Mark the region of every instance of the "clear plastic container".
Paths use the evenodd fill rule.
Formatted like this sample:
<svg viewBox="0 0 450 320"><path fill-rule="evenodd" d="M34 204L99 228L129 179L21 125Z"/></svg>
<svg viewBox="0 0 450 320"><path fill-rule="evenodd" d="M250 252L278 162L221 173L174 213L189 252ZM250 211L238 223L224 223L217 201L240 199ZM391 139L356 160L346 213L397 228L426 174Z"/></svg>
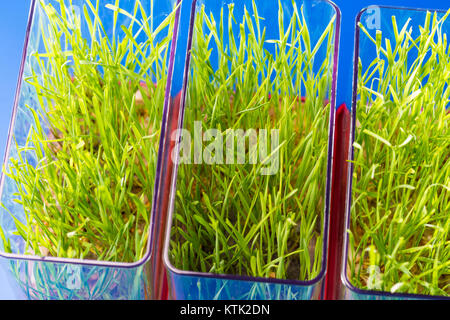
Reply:
<svg viewBox="0 0 450 320"><path fill-rule="evenodd" d="M366 72L370 64L380 55L380 59L384 59L386 66L388 61L386 57L377 50L376 41L380 42L385 49L385 38L390 39L391 49L395 50L396 41L392 17L395 17L399 34L405 24L409 21L409 26L404 30L411 30L413 39L419 36L421 32L419 26L424 27L427 11L431 12L431 22L436 12L438 20L444 16L446 12L433 10L400 8L380 6L371 6L361 11L356 20L356 36L355 47L353 100L352 101L351 123L349 158L354 162L355 156L355 142L357 138L357 130L361 125L357 118L357 106L361 97L357 87L359 82L358 63L362 65L362 75ZM401 288L402 283L398 283L388 292L376 288L377 279L381 279L384 266L374 265L374 273L369 276L368 281L372 278L375 282L372 290L357 288L350 279L350 262L349 233L345 232L343 267L341 276L343 287L340 296L345 299L366 300L393 300L426 299L442 299L449 298L436 295L427 295L395 292L397 288ZM351 209L355 202L355 163L350 161L350 169L348 175L348 179L346 199L346 230L350 230L352 223ZM418 57L417 50L411 49L407 57L400 57L406 61L409 68ZM380 77L378 72L372 73L367 79L367 87L374 83L376 88ZM442 32L448 34L450 30L450 22L448 18L442 26ZM387 133L374 131L379 137ZM426 84L428 77L424 77L422 84ZM359 22L364 27L365 31L359 28ZM427 62L428 57L424 57L423 64ZM382 38L378 35L380 30L382 34ZM370 40L368 33L374 41ZM403 93L398 91L399 96ZM374 99L377 92L374 92ZM408 81L408 77L403 81ZM443 77L441 81L446 81Z"/></svg>
<svg viewBox="0 0 450 320"><path fill-rule="evenodd" d="M161 298L164 293L154 291L156 281L152 264L153 240L153 229L159 230L157 223L150 223L147 231L149 235L142 260L128 263L73 259L46 256L42 257L24 254L24 239L16 235L16 229L13 217L23 222L25 218L23 207L15 201L17 189L16 184L6 175L2 173L1 188L1 201L3 206L0 210L0 224L11 245L12 253L6 251L1 242L0 262L5 268L15 298L26 299L142 299ZM93 40L89 31L93 24L99 34L105 35L110 39L120 40L126 37L123 29L129 28L135 36L136 45L147 40L145 32L139 32L138 24L144 20L141 12L145 12L155 31L167 17L172 16L172 22L154 34L153 44L167 40L165 44L159 43L161 56L166 55L163 68L167 72L166 77L171 79L174 61L174 47L171 51L171 43L177 39L180 11L177 6L181 1L140 0L140 2L133 0L111 1L105 0L72 0L64 2L69 10L65 13L68 21L80 21L81 35L88 45ZM43 10L44 6L52 5L59 14L60 0L32 0L24 51L6 151L5 166L9 166L9 159L17 155L17 146L24 147L33 119L31 109L37 110L39 103L35 88L26 80L33 74L39 76L40 70L36 64L35 53L43 51L43 37L50 38L46 32L48 24L48 17ZM161 99L165 103L161 107L161 129L164 133L168 118L169 102L164 75L158 84L154 75L142 72L144 81L160 85ZM149 197L157 198L160 178L160 166L161 156L158 155L153 192ZM149 220L154 222L155 217L152 213L160 209L154 200L152 209L148 213ZM138 65L133 71L139 73L141 69ZM67 67L74 63L68 59ZM116 11L116 4L121 9ZM99 20L103 24L100 28ZM98 14L96 19L94 11ZM89 15L90 21L85 17Z"/></svg>
<svg viewBox="0 0 450 320"><path fill-rule="evenodd" d="M324 217L320 227L323 237L322 256L318 258L320 269L317 276L306 281L286 280L271 278L258 278L228 274L204 273L176 268L170 257L170 248L174 241L171 237L173 223L177 210L176 202L177 184L184 183L180 177L179 165L175 165L175 173L172 177L171 192L164 252L164 263L167 270L169 285L169 298L194 300L201 299L233 299L258 300L265 299L296 300L315 299L320 298L326 265L331 175L331 164L333 152L333 135L335 112L335 99L338 45L340 21L340 11L331 1L306 0L304 1L281 1L286 29L293 14L294 4L299 11L301 7L309 29L312 44L316 43L333 18L335 20L332 30L333 47L330 69L330 83L328 87L327 101L325 105L329 106L328 140L326 181L324 181L324 200L323 207ZM184 73L174 77L172 89L172 98L181 93L180 114L178 128L186 128L186 121L193 120L185 118L187 108L201 108L191 101L189 88L192 74L196 72L193 61L200 52L195 52L196 44L195 28L206 27L207 23L198 23L194 29L196 19L204 11L205 15L215 20L217 28L225 31L220 41L226 49L233 45L230 36L232 32L237 48L243 38L247 39L250 33L247 29L239 30L238 24L229 29L227 14L232 7L235 23L239 24L243 20L244 10L248 10L248 15L259 20L261 33L265 27L267 40L278 39L279 33L278 6L271 2L260 0L252 0L236 1L229 0L221 2L201 1L184 1L182 11L191 8L190 30L187 43L188 49L186 59L181 59L180 54L184 54L183 49L177 51L176 60L181 71L183 67ZM216 71L218 67L218 49L213 40L207 49L211 52L207 59L211 66L211 72ZM318 46L318 53L315 60L309 64L316 72L326 56L324 46ZM274 42L268 40L263 46L272 55L275 50ZM179 163L180 155L177 151L175 163ZM163 163L171 162L168 153ZM235 93L241 88L236 84L233 89ZM253 5L257 8L258 18L254 11ZM222 17L225 24L219 26Z"/></svg>

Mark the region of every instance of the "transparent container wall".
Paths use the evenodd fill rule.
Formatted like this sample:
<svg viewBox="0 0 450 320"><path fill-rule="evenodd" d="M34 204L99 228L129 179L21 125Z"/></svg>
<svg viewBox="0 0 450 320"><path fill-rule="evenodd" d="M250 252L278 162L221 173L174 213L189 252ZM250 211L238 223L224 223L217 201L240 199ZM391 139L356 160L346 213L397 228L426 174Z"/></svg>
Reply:
<svg viewBox="0 0 450 320"><path fill-rule="evenodd" d="M425 24L427 10L372 6L361 11L357 19L356 48L362 71L358 73L358 61L355 60L354 71L354 86L360 83L360 77L365 74L369 75L365 82L367 87L373 87L373 99L376 99L376 95L383 92L378 86L380 79L379 71L372 73L375 65L371 63L379 57L385 62L385 71L389 62L385 55L381 51L377 51L377 40L381 45L381 50L386 49L386 40L390 40L391 52L395 51L396 41L396 35L394 30L392 17L395 17L399 35L407 22L409 25L403 30L410 31L412 39L416 39L421 33L421 29ZM372 290L358 288L351 282L350 259L352 252L349 246L349 237L347 232L346 234L344 265L342 279L345 286L341 296L346 299L367 300L376 300L429 299L436 298L436 296L421 295L395 292L396 287L400 289L401 281L388 292L376 288L377 282L382 276L382 269L373 268L374 272L369 275L368 281L374 281ZM361 106L361 91L355 87L353 88L352 125L351 140L350 159L354 159L356 153L354 143L358 139L357 135L362 126L357 118L357 108ZM354 223L352 219L351 207L355 205L356 180L355 164L351 164L347 196L347 215L346 230L350 229ZM418 51L414 48L408 52L407 56L395 56L395 61L403 59L408 67L408 73L412 65L418 64ZM448 80L442 77L442 81L446 81L442 95L436 95L436 103L448 107L449 99L448 84ZM450 22L448 18L442 25L442 34L449 34L450 28ZM392 102L396 93L400 98L404 93L394 88L397 84L392 83L391 98ZM431 21L433 21L433 14L437 13L438 20L444 16L446 12L429 9L432 14ZM412 95L408 103L414 103L420 101L420 95ZM373 134L383 137L388 133L380 131L383 127L379 126L379 130L374 130ZM427 53L421 64L425 66L431 54ZM428 76L422 79L421 85L425 85L428 80ZM366 31L361 30L357 23L362 24ZM409 79L410 74L404 78L405 84ZM384 107L390 107L387 99ZM388 234L384 234L382 240L387 239ZM445 52L448 56L448 46ZM434 39L438 39L437 32ZM358 201L362 201L359 194ZM419 152L415 148L413 152ZM367 32L373 40L365 33ZM398 74L403 71L398 70ZM448 100L446 106L445 99Z"/></svg>
<svg viewBox="0 0 450 320"><path fill-rule="evenodd" d="M190 33L188 39L188 54L185 61L179 57L178 65L184 67L184 73L175 72L171 96L181 94L179 128L193 128L194 117L190 114L194 110L203 110L200 101L201 97L195 96L192 89L194 78L203 76L212 83L220 83L219 68L224 68L224 63L220 59L222 50L229 53L230 48L239 49L245 40L251 42L251 33L248 26L243 29L239 27L247 13L247 18L256 19L255 7L259 18L259 32L253 19L254 34L261 34L265 32L266 41L262 44L266 53L275 56L277 44L276 39L280 39L278 2L266 1L228 1L219 2L205 1L183 1L187 11L191 7ZM215 275L176 269L169 257L170 245L174 241L171 237L173 219L177 213L177 206L175 199L180 183L185 183L180 176L180 166L178 165L172 183L165 251L164 258L169 280L169 298L176 299L311 299L319 296L326 263L325 254L318 258L321 268L318 276L310 281L281 281L266 278L236 277L232 275ZM330 113L329 123L325 121L326 133L333 127L335 105L334 94L336 83L334 63L337 58L337 46L333 46L339 29L340 11L329 1L289 1L281 1L284 18L284 29L287 30L296 8L298 13L302 10L307 24L312 45L316 44L329 25L331 32L329 38L333 49L327 52L327 40L317 47L317 53L314 60L304 64L318 73L321 65L328 61L329 81L322 103L327 106L330 101L330 110L326 109L326 113ZM330 172L324 172L324 191L326 198L324 206L325 215L320 225L324 236L323 253L326 252L328 221L329 186ZM207 49L200 46L198 32L206 32L215 26L217 27L217 34L212 33ZM238 82L223 91L222 97L244 90ZM295 94L304 102L309 93L303 84ZM196 67L197 61L207 61L208 67L202 68ZM326 163L330 164L332 150L329 146ZM240 63L244 64L249 58L245 52ZM327 138L330 144L333 140L331 133ZM175 155L178 164L180 154ZM234 18L228 15L231 9ZM216 43L223 45L221 50ZM250 57L255 60L263 57ZM204 16L209 18L201 22ZM251 71L248 63L245 67ZM263 87L259 78L259 86ZM270 80L275 81L275 75ZM269 85L267 80L264 85ZM331 59L325 60L327 56Z"/></svg>
<svg viewBox="0 0 450 320"><path fill-rule="evenodd" d="M419 297L415 295L395 295L387 293L372 292L349 288L349 285L347 285L343 292L342 299L349 300L364 300L369 301L374 300L378 300L382 301L387 300L397 301L408 300L422 300L430 298L425 296L423 297Z"/></svg>
<svg viewBox="0 0 450 320"><path fill-rule="evenodd" d="M0 266L6 271L7 283L2 284L2 288L8 291L8 299L41 300L138 300L151 299L151 277L147 263L131 268L124 268L108 266L95 266L72 263L54 263L50 262L0 258Z"/></svg>
<svg viewBox="0 0 450 320"><path fill-rule="evenodd" d="M23 238L17 235L14 218L26 224L24 209L16 200L18 189L15 182L3 174L1 200L3 205L0 211L0 225L11 247L10 252L4 252L3 241L0 241L0 263L8 273L9 285L16 298L45 299L146 299L151 298L152 274L150 264L151 232L148 238L147 252L141 260L128 263L80 260L48 257L41 258L34 256L24 255L25 242ZM72 0L64 2L67 9L66 17L70 24L80 20L80 35L89 47L101 37L118 43L128 37L123 29L127 29L136 42L132 49L136 59L135 68L124 60L133 58L128 50L123 61L114 62L118 70L126 73L125 68L129 68L130 74L139 75L134 77L138 85L154 85L156 94L161 102L161 123L168 108L163 108L166 88L168 67L170 63L170 47L174 31L173 26L176 14L176 2L155 0L108 0ZM53 6L56 14L60 14L60 0L37 0L32 1L24 55L11 125L5 162L7 166L10 158L17 158L18 150L26 145L28 136L34 120L32 110L39 110L40 104L35 87L27 81L33 75L40 79L41 69L34 54L45 52L43 38L50 39L49 18L43 7ZM161 58L157 63L145 65L142 57L153 49L148 45L149 33L142 31L141 25L152 25L154 50L158 50ZM75 63L88 63L87 61L74 62L69 53L65 67L72 68ZM61 41L61 46L70 51L70 46L62 37L53 41ZM29 154L26 158L31 165L37 165L33 155ZM168 16L172 16L170 24L164 24ZM102 73L103 68L109 67L99 65L98 72ZM159 175L155 172L155 181ZM47 126L42 120L42 127Z"/></svg>
<svg viewBox="0 0 450 320"><path fill-rule="evenodd" d="M169 298L180 300L315 300L320 298L321 286L322 280L310 285L303 285L272 283L266 281L238 280L230 278L224 278L189 275L182 275L175 272L169 271Z"/></svg>

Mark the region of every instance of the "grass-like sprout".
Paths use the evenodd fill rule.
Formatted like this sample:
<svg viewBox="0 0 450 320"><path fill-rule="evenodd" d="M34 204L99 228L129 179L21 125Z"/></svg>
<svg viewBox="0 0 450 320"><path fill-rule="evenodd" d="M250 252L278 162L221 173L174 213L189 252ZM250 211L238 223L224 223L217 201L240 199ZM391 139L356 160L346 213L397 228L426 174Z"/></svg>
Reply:
<svg viewBox="0 0 450 320"><path fill-rule="evenodd" d="M278 17L279 39L266 39L266 27L261 28L260 21L265 19L258 14L257 5L253 1L253 8L245 10L240 23L236 22L233 4L222 10L219 21L202 8L196 16L192 54L192 66L184 125L185 129L194 132L194 121L201 121L203 132L212 128L217 129L224 142L223 151L227 148L225 141L230 129L254 130L258 132L265 128L270 135L271 129L279 129L279 171L273 175L261 175L261 168L267 166L266 158L255 164L249 163L254 151L246 144L245 164L238 164L243 155L234 153L232 162L223 158L224 164L180 164L178 173L174 217L171 233L170 258L175 267L184 270L258 277L301 280L313 279L320 272L322 259L323 231L329 114L328 98L330 89L333 62L335 17L331 20L316 43L312 43L303 10L294 6L288 23L280 2ZM218 68L211 66L212 55L217 55ZM319 51L323 53L323 60L316 59ZM192 143L190 148L195 152L196 146ZM271 54L266 48L276 49Z"/></svg>
<svg viewBox="0 0 450 320"><path fill-rule="evenodd" d="M40 2L41 18L33 23L39 23L41 49L28 57L33 68L33 75L25 80L34 88L39 106L35 108L27 106L29 114L34 118L24 146L15 144L18 156L11 156L5 172L17 185L16 201L23 207L25 220L11 211L18 232L25 242L25 254L56 257L123 262L135 262L142 258L146 251L149 232L151 205L167 72L168 48L172 35L174 12L167 16L157 27L141 1L136 0L132 12L121 10L120 1L99 9L99 3L86 0L78 16L71 1L58 0L59 8L45 2ZM112 20L113 33L107 32L100 16L100 9ZM1 232L6 252L14 250L5 232ZM139 44L136 39L143 39Z"/></svg>
<svg viewBox="0 0 450 320"><path fill-rule="evenodd" d="M359 63L357 118L355 141L353 200L351 210L349 276L353 284L359 288L402 293L448 296L450 292L450 243L449 239L450 217L450 133L449 128L450 116L447 109L450 95L450 55L446 33L442 30L450 11L439 19L437 13L428 12L419 36L413 38L409 20L399 31L394 15L392 21L394 44L379 31L374 39L361 24L361 31L370 38L376 49L377 57L363 72L363 61Z"/></svg>

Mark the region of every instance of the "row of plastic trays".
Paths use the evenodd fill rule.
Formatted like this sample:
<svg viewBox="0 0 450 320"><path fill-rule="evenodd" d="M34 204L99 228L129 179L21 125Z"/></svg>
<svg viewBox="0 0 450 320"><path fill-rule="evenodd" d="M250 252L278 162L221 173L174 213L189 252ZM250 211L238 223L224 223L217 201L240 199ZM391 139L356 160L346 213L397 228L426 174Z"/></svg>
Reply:
<svg viewBox="0 0 450 320"><path fill-rule="evenodd" d="M168 298L176 299L323 299L325 290L335 291L335 298L348 299L392 299L425 298L421 296L362 290L352 285L347 275L348 235L345 231L350 223L352 171L346 159L352 159L355 134L356 103L359 97L355 87L351 112L344 106L336 107L337 72L341 16L338 7L330 1L310 0L280 1L286 17L292 16L294 7L301 8L308 25L312 44L317 40L332 20L333 50L330 62L331 80L328 90L329 124L324 210L324 217L321 227L324 234L320 271L316 277L307 281L281 280L273 278L254 278L232 275L194 272L177 269L169 259L170 229L175 211L174 198L177 178L176 169L169 157L174 146L168 135L178 126L182 127L185 108L195 108L200 106L188 105L186 95L191 72L196 72L190 63L195 17L203 10L218 22L232 4L236 21L242 21L246 9L251 12L252 5L256 3L261 28L266 28L266 39L277 38L278 11L275 2L266 0L218 1L191 0L161 1L140 0L142 7L152 13L153 24L160 23L177 6L169 55L166 95L161 123L161 134L153 198L152 221L146 254L142 260L132 263L119 263L24 255L20 253L24 240L16 235L14 222L9 213L20 219L24 219L23 209L14 199L16 187L13 181L3 174L1 184L1 200L3 204L0 214L0 223L17 253L1 253L0 263L8 272L9 284L16 298L35 299L161 299ZM37 72L34 68L34 54L42 48L42 25L47 22L42 7L49 4L59 8L58 0L32 0L25 46L11 124L5 163L17 152L17 146L24 145L31 125L30 107L36 107L39 102L35 91L26 79ZM417 29L424 20L427 11L395 8L376 7L362 10L357 18L355 48L354 86L358 80L358 63L369 64L377 54L376 48L360 30L360 22L375 40L379 30L389 37L394 37L390 17L394 15L401 26L410 18L410 25ZM130 16L123 13L114 18L113 1L99 0L96 5L105 32L120 38L125 31L113 28L113 21L118 18L118 24L126 25L130 23ZM69 4L78 18L83 19L87 1L71 0ZM135 1L118 1L120 9L131 13L135 7ZM211 46L210 63L216 69L217 47ZM268 42L264 45L269 53L275 51L275 44ZM222 40L225 47L232 44L227 32ZM315 70L321 65L321 61L311 61L311 65ZM327 54L321 46L317 60ZM239 30L233 30L239 40ZM87 29L85 20L82 24Z"/></svg>

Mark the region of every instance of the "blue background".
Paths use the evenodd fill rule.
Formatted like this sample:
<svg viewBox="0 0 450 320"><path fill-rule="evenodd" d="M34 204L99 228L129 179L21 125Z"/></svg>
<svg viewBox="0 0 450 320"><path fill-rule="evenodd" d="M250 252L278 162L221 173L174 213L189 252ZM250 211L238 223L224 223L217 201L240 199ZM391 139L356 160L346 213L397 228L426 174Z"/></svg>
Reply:
<svg viewBox="0 0 450 320"><path fill-rule="evenodd" d="M31 0L24 0L8 1L2 0L0 6L0 37L1 41L0 48L0 152L2 161L5 147L14 99L25 36L28 16ZM340 7L342 14L342 21L340 43L340 55L337 100L337 106L346 103L349 107L351 100L355 22L356 16L360 10L370 5L381 5L411 7L434 9L448 9L450 5L450 0L336 0L334 2ZM9 287L3 259L0 263L0 299L9 299L14 298ZM220 2L220 0L209 0L214 1Z"/></svg>
<svg viewBox="0 0 450 320"><path fill-rule="evenodd" d="M17 0L13 1L7 0L2 0L0 4L0 106L0 149L1 159L3 160L4 151L6 143L10 120L19 73L20 64L25 37L28 16L31 0ZM8 285L4 261L0 266L0 299L5 299L18 298L12 296L11 289Z"/></svg>

